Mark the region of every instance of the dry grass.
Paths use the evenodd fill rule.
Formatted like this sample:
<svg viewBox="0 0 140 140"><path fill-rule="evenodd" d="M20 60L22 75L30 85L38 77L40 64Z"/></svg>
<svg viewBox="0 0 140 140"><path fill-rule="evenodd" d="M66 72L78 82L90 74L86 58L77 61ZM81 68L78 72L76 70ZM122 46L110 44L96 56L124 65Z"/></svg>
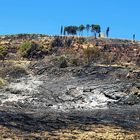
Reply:
<svg viewBox="0 0 140 140"><path fill-rule="evenodd" d="M131 131L125 130L120 127L115 126L111 125L83 125L79 127L75 127L71 126L70 128L57 130L57 131L50 132L46 131L38 133L24 133L17 130L16 131L11 129L5 128L7 127L0 126L0 139L3 140L7 139L8 140L22 140L26 138L26 139L33 140L39 138L43 140L47 139L50 140L139 140L140 138L140 132L138 131Z"/></svg>
<svg viewBox="0 0 140 140"><path fill-rule="evenodd" d="M6 81L0 77L0 88L2 88L6 83Z"/></svg>

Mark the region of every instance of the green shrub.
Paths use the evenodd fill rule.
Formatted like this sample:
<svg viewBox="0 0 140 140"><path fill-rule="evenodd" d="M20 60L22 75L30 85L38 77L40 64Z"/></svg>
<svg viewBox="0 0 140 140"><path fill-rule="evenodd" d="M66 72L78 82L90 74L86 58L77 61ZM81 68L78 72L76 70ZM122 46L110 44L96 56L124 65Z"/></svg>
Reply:
<svg viewBox="0 0 140 140"><path fill-rule="evenodd" d="M22 56L22 57L29 58L38 58L42 57L43 53L42 50L42 46L37 43L32 41L27 41L29 42L24 42L24 43L20 45L20 52Z"/></svg>
<svg viewBox="0 0 140 140"><path fill-rule="evenodd" d="M7 54L7 48L4 46L0 46L0 60L4 60Z"/></svg>
<svg viewBox="0 0 140 140"><path fill-rule="evenodd" d="M3 85L4 87L5 83L5 79L4 81L0 76L0 87L1 89Z"/></svg>
<svg viewBox="0 0 140 140"><path fill-rule="evenodd" d="M33 43L31 42L24 42L22 45L21 43L20 50L23 54L27 52L27 50L29 50L32 46Z"/></svg>

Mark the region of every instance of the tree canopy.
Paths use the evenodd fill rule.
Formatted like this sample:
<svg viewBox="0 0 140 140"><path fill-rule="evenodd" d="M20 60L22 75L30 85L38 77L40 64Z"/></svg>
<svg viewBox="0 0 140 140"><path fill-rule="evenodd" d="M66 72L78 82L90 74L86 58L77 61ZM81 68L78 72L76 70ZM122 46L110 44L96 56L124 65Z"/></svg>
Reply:
<svg viewBox="0 0 140 140"><path fill-rule="evenodd" d="M93 25L87 24L86 26L82 24L79 26L65 26L64 29L64 35L67 35L65 34L70 35L77 35L79 33L81 35L83 35L83 33L86 29L88 35L89 31L91 31L91 33L94 33L95 39L98 33L99 37L100 37L101 28L100 25L96 24L91 24ZM62 34L62 30L61 28L61 32Z"/></svg>

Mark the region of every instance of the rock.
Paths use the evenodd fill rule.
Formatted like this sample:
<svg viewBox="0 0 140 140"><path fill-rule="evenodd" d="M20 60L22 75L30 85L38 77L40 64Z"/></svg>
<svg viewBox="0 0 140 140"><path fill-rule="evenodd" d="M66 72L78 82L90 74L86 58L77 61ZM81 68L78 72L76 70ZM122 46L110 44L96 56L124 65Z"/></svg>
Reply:
<svg viewBox="0 0 140 140"><path fill-rule="evenodd" d="M99 71L100 74L106 74L110 71L106 68L101 68Z"/></svg>
<svg viewBox="0 0 140 140"><path fill-rule="evenodd" d="M68 85L67 88L68 92L70 90L76 89L76 86L72 85Z"/></svg>
<svg viewBox="0 0 140 140"><path fill-rule="evenodd" d="M114 93L114 95L115 99L119 99L124 97L128 95L124 92L118 92L120 91Z"/></svg>
<svg viewBox="0 0 140 140"><path fill-rule="evenodd" d="M136 94L140 92L140 90L135 86L133 86L133 87L129 89L129 92L132 94Z"/></svg>
<svg viewBox="0 0 140 140"><path fill-rule="evenodd" d="M13 94L21 94L23 92L19 90L11 90L9 91Z"/></svg>
<svg viewBox="0 0 140 140"><path fill-rule="evenodd" d="M138 88L140 91L140 82L139 84L138 82L133 85Z"/></svg>
<svg viewBox="0 0 140 140"><path fill-rule="evenodd" d="M89 87L84 87L83 92L91 92L91 88Z"/></svg>
<svg viewBox="0 0 140 140"><path fill-rule="evenodd" d="M123 99L122 97L118 102L115 102L120 105L132 105L139 104L140 102L140 98L139 98L136 96L132 94L127 96L126 95Z"/></svg>

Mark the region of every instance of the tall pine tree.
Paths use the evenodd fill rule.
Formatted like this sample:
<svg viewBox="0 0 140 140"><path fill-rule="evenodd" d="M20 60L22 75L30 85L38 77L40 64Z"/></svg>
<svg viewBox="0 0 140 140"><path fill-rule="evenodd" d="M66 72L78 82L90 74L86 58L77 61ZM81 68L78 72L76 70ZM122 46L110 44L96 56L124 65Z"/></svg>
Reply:
<svg viewBox="0 0 140 140"><path fill-rule="evenodd" d="M63 26L61 26L61 37L63 33Z"/></svg>

